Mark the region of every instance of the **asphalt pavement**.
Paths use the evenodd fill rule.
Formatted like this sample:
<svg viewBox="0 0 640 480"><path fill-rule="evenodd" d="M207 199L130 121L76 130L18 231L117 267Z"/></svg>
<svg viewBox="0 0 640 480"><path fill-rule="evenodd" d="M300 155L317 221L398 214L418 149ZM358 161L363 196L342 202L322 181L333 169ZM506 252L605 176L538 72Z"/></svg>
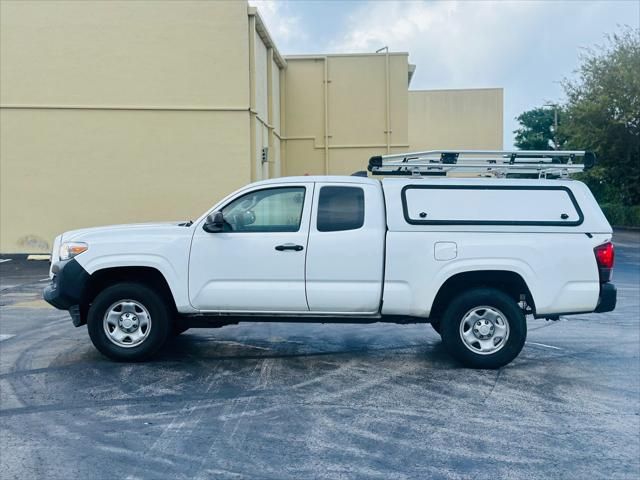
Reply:
<svg viewBox="0 0 640 480"><path fill-rule="evenodd" d="M640 478L640 232L616 232L617 256L613 279L619 290L618 305L614 313L567 316L556 322L528 319L529 334L525 349L515 361L496 372L463 369L446 355L438 336L428 325L347 325L248 323L207 330L190 330L171 342L154 361L142 364L113 363L103 357L92 347L85 327L73 328L67 313L55 310L40 299L48 268L47 262L27 262L15 258L0 264L0 479L250 479L357 478L386 479L472 478L477 479Z"/></svg>

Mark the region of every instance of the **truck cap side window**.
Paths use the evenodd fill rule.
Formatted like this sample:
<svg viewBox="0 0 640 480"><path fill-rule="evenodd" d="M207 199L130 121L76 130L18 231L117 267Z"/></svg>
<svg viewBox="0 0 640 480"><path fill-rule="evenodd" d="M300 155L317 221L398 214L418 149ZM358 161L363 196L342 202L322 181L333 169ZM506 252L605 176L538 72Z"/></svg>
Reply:
<svg viewBox="0 0 640 480"><path fill-rule="evenodd" d="M401 192L405 219L411 225L467 225L552 226L571 227L580 225L583 221L584 217L575 197L568 187L560 185L418 185L412 184L404 187Z"/></svg>
<svg viewBox="0 0 640 480"><path fill-rule="evenodd" d="M317 220L317 230L321 232L341 231L357 229L361 228L364 223L364 192L362 188L357 187L325 186L320 189Z"/></svg>
<svg viewBox="0 0 640 480"><path fill-rule="evenodd" d="M234 200L222 209L225 223L224 231L231 232L297 232L300 226L305 196L305 187L278 187L253 191Z"/></svg>

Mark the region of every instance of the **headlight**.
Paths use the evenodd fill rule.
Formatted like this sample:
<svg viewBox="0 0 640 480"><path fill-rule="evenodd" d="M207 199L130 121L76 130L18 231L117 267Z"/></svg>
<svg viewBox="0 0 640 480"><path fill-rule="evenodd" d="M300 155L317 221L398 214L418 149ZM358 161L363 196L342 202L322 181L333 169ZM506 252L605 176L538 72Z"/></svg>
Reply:
<svg viewBox="0 0 640 480"><path fill-rule="evenodd" d="M88 245L83 242L65 242L60 246L59 253L59 260L67 260L72 258L84 252L88 249Z"/></svg>

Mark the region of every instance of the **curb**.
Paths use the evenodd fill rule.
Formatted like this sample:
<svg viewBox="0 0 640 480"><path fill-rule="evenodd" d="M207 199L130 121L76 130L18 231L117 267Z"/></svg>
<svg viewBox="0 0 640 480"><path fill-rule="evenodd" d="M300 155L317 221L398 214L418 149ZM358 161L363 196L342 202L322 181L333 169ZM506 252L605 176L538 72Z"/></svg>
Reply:
<svg viewBox="0 0 640 480"><path fill-rule="evenodd" d="M48 261L51 259L51 255L47 254L30 254L32 255L28 255L26 259L29 261Z"/></svg>
<svg viewBox="0 0 640 480"><path fill-rule="evenodd" d="M17 254L0 254L0 263L7 263L11 261L19 262L23 262L30 261L28 262L37 261L50 261L50 254L29 254L25 253Z"/></svg>

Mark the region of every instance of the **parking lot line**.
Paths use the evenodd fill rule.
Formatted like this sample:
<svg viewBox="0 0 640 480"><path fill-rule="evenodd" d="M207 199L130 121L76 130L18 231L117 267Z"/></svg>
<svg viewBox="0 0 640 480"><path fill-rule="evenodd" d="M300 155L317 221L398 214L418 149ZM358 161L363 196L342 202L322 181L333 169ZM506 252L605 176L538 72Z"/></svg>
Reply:
<svg viewBox="0 0 640 480"><path fill-rule="evenodd" d="M526 342L526 344L534 345L544 347L553 349L562 350L562 348L545 344L534 342Z"/></svg>

